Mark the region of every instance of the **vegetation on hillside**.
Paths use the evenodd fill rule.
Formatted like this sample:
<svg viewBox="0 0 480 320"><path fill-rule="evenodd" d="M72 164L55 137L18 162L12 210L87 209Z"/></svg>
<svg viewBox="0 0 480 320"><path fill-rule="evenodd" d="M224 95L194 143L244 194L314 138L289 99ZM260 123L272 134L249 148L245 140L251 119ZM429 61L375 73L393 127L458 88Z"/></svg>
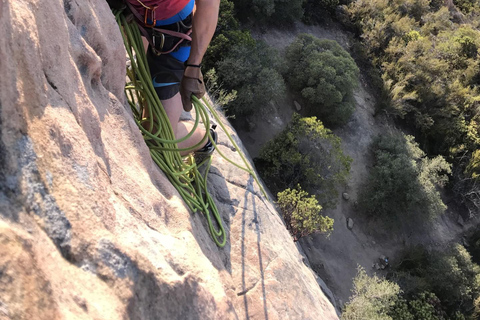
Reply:
<svg viewBox="0 0 480 320"><path fill-rule="evenodd" d="M303 0L233 0L239 17L241 20L259 23L275 23L275 25L281 25L287 23L287 24L301 19L303 15L303 7L302 9Z"/></svg>
<svg viewBox="0 0 480 320"><path fill-rule="evenodd" d="M325 233L333 230L333 219L320 215L322 208L315 197L310 195L302 189L300 185L291 189L289 188L277 194L277 202L283 215L287 228L293 237L295 241L304 236L317 232Z"/></svg>
<svg viewBox="0 0 480 320"><path fill-rule="evenodd" d="M366 272L363 268L359 267L357 275L353 281L354 287L350 301L346 303L341 319L346 320L368 319L371 320L392 320L389 314L399 299L400 287L394 283L373 275L372 277L368 276Z"/></svg>
<svg viewBox="0 0 480 320"><path fill-rule="evenodd" d="M338 193L337 188L347 179L352 159L344 154L341 148L341 140L325 127L322 122L313 117L303 118L295 113L292 121L286 129L262 148L260 155L256 162L257 167L270 189L274 192L278 192L288 188L293 188L300 184L308 193L316 195L319 202L323 207L331 207L336 204Z"/></svg>
<svg viewBox="0 0 480 320"><path fill-rule="evenodd" d="M337 125L346 124L354 110L353 90L358 86L359 70L351 56L336 41L320 39L308 34L300 34L292 44L287 47L286 58L288 69L286 78L290 87L304 99L311 115L316 115L326 123L330 125Z"/></svg>
<svg viewBox="0 0 480 320"><path fill-rule="evenodd" d="M422 247L410 249L399 259L400 263L394 269L392 277L396 282L400 284L406 298L416 297L423 292L428 292L433 293L438 300L437 307L438 312L443 314L443 319L461 319L460 315L473 316L477 317L479 314L474 313L475 304L480 292L480 267L472 261L472 257L462 245L454 244L441 251L428 251Z"/></svg>
<svg viewBox="0 0 480 320"><path fill-rule="evenodd" d="M209 71L207 81L212 81L212 77L217 88L222 89L225 95L235 91L235 99L230 99L225 106L227 113L231 116L242 116L251 114L260 110L272 101L283 99L285 94L285 84L282 75L283 62L276 50L259 41L254 40L249 31L242 30L238 21L235 16L233 3L227 0L221 0L220 15L216 33L207 51L204 61L205 69ZM219 97L218 93L215 98Z"/></svg>
<svg viewBox="0 0 480 320"><path fill-rule="evenodd" d="M431 159L427 157L412 137L398 133L396 134L385 134L378 137L373 141L372 146L374 157L374 165L366 182L360 193L358 202L361 209L366 213L383 221L398 225L405 221L413 221L417 218L427 220L437 216L445 211L446 207L437 188L445 185L448 179L447 174L451 172L450 166L441 155Z"/></svg>
<svg viewBox="0 0 480 320"><path fill-rule="evenodd" d="M289 46L284 57L264 44L255 40L241 25L260 25L262 31L272 25L285 25L300 20L314 22L325 15L348 12L351 21L344 24L357 34L359 41L352 44L351 50L370 87L374 87L378 106L377 112L387 115L412 135L386 134L377 138L372 145L373 165L358 198L359 209L368 215L396 227L420 220L426 221L441 214L447 208L441 197L442 186L447 185L446 193L453 191L455 199L466 207L471 215L480 212L480 4L478 0L356 0L287 1L279 0L221 0L222 9L217 31L205 58L205 67L210 70L209 77L230 115L244 116L253 113L272 102L283 101L287 87L303 99L305 107L302 111L319 117L306 118L296 115L286 129L266 145L255 162L268 186L275 193L289 230L295 239L312 232L331 230L332 221L320 215L321 210L334 206L338 198L338 188L346 181L352 160L343 153L340 140L327 127L340 126L348 121L354 106L352 97L359 71L349 54L334 42L301 35ZM432 319L447 320L476 319L480 317L479 254L479 235L471 237L469 252L461 245L435 250L417 247L407 251L389 273L388 280L375 276L369 277L361 268L355 282L354 295L343 311L342 319L390 319L397 320ZM339 10L338 5L348 5L348 9Z"/></svg>
<svg viewBox="0 0 480 320"><path fill-rule="evenodd" d="M414 320L420 319L433 320L454 320L477 319L480 315L479 311L480 277L480 268L476 263L472 262L472 258L463 246L455 244L442 251L429 251L421 247L411 249L405 252L399 264L395 266L390 276L390 280L380 278L376 276L369 277L361 267L357 276L354 280L354 289L352 297L345 307L341 319L357 319Z"/></svg>
<svg viewBox="0 0 480 320"><path fill-rule="evenodd" d="M454 1L445 6L443 1L411 0L388 1L384 0L363 1L357 0L349 8L351 18L355 22L367 51L375 66L381 70L383 80L391 96L388 112L405 120L405 124L416 130L416 135L422 146L430 155L442 154L454 163L452 190L456 192L458 200L466 205L472 215L480 210L480 187L477 176L472 175L478 170L479 163L476 159L476 151L480 145L480 59L479 55L480 37L480 4L476 1Z"/></svg>

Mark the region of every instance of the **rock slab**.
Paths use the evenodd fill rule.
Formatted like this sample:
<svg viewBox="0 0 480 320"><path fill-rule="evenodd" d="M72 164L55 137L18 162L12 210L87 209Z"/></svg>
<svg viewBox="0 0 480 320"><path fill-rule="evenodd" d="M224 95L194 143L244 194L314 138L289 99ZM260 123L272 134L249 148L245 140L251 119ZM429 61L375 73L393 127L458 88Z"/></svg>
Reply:
<svg viewBox="0 0 480 320"><path fill-rule="evenodd" d="M334 309L319 287L311 270L307 268L272 204L260 194L259 189L248 175L217 156L209 176L210 189L217 203L229 236L227 247L218 249L209 236L203 214L189 212L178 194L152 160L124 100L125 54L120 33L106 2L81 0L0 0L0 25L4 36L0 37L0 139L0 319L338 319ZM223 134L219 138L221 150L235 161L240 161Z"/></svg>

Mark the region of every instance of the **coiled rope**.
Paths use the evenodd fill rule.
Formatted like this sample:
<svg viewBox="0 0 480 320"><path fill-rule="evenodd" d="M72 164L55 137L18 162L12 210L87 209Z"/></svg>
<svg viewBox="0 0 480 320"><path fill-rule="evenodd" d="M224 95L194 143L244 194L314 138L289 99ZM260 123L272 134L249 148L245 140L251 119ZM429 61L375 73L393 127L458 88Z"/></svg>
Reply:
<svg viewBox="0 0 480 320"><path fill-rule="evenodd" d="M125 87L125 92L136 122L143 135L153 160L164 173L172 184L178 191L190 210L203 212L207 219L209 231L214 241L220 248L226 244L226 233L217 208L207 189L207 177L213 157L208 157L197 165L191 152L186 158L180 155L181 151L187 152L192 151L203 145L208 137L214 145L217 153L227 161L238 168L247 172L253 177L265 197L267 196L256 175L238 146L228 133L219 116L209 102L204 97L202 100L239 154L245 166L239 165L226 157L218 148L212 138L209 129L198 144L189 148L178 149L177 144L189 138L195 131L199 124L200 118L205 128L210 128L210 122L207 110L197 97L192 96L192 100L195 111L195 121L192 130L183 138L175 139L171 125L159 99L154 89L139 29L134 21L128 22L121 10L115 10L114 14L121 31L126 50L130 60L130 66L127 66L127 75L129 79ZM197 169L204 165L206 169L203 177Z"/></svg>

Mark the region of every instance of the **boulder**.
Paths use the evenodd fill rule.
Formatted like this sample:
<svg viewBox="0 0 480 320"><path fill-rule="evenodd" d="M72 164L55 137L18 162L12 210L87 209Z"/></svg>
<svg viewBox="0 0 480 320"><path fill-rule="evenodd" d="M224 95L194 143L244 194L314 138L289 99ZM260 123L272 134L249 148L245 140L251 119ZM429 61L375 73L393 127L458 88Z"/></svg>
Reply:
<svg viewBox="0 0 480 320"><path fill-rule="evenodd" d="M302 258L272 203L263 197L249 175L216 155L208 180L211 193L215 200L228 233L226 248L219 249L209 236L204 214L190 212L168 180L153 162L124 98L125 53L120 32L106 1L68 0L17 0L0 2L0 24L4 35L0 39L0 177L0 318L17 319L283 319L338 319L335 310L320 288L311 270L302 262ZM224 135L219 134L221 152L239 163L239 152L233 152Z"/></svg>
<svg viewBox="0 0 480 320"><path fill-rule="evenodd" d="M348 201L350 199L350 195L346 192L342 193L342 196L344 200Z"/></svg>
<svg viewBox="0 0 480 320"><path fill-rule="evenodd" d="M300 104L296 101L294 101L294 104L296 111L300 111L302 108Z"/></svg>
<svg viewBox="0 0 480 320"><path fill-rule="evenodd" d="M350 230L352 230L354 225L354 223L353 219L349 218L347 218L347 228Z"/></svg>

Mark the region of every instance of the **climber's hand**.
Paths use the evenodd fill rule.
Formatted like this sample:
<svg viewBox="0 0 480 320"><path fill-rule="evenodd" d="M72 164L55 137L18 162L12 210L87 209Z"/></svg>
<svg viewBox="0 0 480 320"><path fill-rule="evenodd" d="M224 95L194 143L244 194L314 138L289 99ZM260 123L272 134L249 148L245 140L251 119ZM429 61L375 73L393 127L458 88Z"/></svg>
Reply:
<svg viewBox="0 0 480 320"><path fill-rule="evenodd" d="M188 67L187 68L184 73L182 81L181 80L180 91L181 97L184 110L189 112L192 108L191 94L195 95L199 99L203 97L206 91L204 83L202 74L200 68Z"/></svg>

